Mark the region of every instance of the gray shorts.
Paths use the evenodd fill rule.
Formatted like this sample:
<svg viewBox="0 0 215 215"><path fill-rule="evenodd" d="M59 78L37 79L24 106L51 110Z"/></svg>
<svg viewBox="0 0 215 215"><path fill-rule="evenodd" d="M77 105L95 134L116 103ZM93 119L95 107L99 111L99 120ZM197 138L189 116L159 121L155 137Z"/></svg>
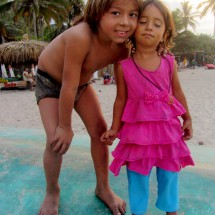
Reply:
<svg viewBox="0 0 215 215"><path fill-rule="evenodd" d="M46 98L59 98L61 89L61 84L60 84L56 81L47 73L39 69L37 70L36 81L35 93L37 104L41 99ZM89 82L79 87L78 88L74 102L76 103L79 99L82 93L91 82Z"/></svg>

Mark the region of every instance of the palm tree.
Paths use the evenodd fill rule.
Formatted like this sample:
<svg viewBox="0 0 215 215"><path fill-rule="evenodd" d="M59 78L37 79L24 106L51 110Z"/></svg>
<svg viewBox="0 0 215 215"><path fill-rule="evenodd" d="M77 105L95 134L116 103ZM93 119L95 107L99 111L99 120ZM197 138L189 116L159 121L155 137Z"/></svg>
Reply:
<svg viewBox="0 0 215 215"><path fill-rule="evenodd" d="M57 24L61 23L66 19L68 15L67 11L69 6L68 5L67 0L57 0L53 1L45 0L17 0L16 3L16 10L14 18L15 23L20 17L21 17L25 18L26 22L26 30L28 34L30 34L30 30L33 20L34 36L37 38L39 35L39 31L42 35L43 33L43 27L44 21L49 26L50 22L52 18Z"/></svg>
<svg viewBox="0 0 215 215"><path fill-rule="evenodd" d="M0 38L1 42L4 42L4 38L5 39L9 41L9 40L14 39L12 35L11 37L11 32L17 30L15 26L12 25L12 23L8 23L5 17L5 15L12 7L14 3L14 0L2 0L0 3Z"/></svg>
<svg viewBox="0 0 215 215"><path fill-rule="evenodd" d="M174 21L175 27L176 32L179 33L182 31L184 27L183 26L181 16L181 11L177 8L176 10L172 11L172 16Z"/></svg>
<svg viewBox="0 0 215 215"><path fill-rule="evenodd" d="M1 20L0 18L1 22L0 20L0 38L1 42L4 42L4 38L8 37L8 32L6 28L5 24L2 20L2 18L0 15ZM14 1L12 0L2 0L4 1L0 2L0 14L2 14L2 13L10 8L12 3L10 3Z"/></svg>
<svg viewBox="0 0 215 215"><path fill-rule="evenodd" d="M4 6L3 5L6 7L10 5L12 5L10 4L14 2L14 0L3 0L0 2L0 6Z"/></svg>
<svg viewBox="0 0 215 215"><path fill-rule="evenodd" d="M206 0L204 1L198 5L197 9L204 7L202 12L201 13L201 17L205 16L210 9L213 13L214 15L214 32L213 36L215 36L215 0Z"/></svg>
<svg viewBox="0 0 215 215"><path fill-rule="evenodd" d="M62 22L57 25L57 24L55 21L54 24L45 28L46 40L51 40L53 39L61 33L73 25L74 20L81 15L82 15L83 12L84 2L83 0L66 0L68 4L67 18L62 20L64 21Z"/></svg>
<svg viewBox="0 0 215 215"><path fill-rule="evenodd" d="M30 37L34 36L34 38L43 38L44 31L49 25L53 31L59 32L54 35L56 36L64 30L70 26L70 22L78 15L82 13L82 9L84 4L82 0L57 0L53 1L47 0L0 0L0 38L4 38L9 41L8 33L14 33L9 36L13 35L17 37L16 38L20 37L25 33L29 34ZM21 31L15 34L14 28ZM50 26L50 25L52 19L54 21L54 25ZM15 40L15 37L12 38Z"/></svg>
<svg viewBox="0 0 215 215"><path fill-rule="evenodd" d="M194 31L196 27L196 23L197 25L198 23L195 19L199 17L200 17L200 13L198 11L192 12L193 8L193 6L187 1L185 1L181 3L182 8L183 9L178 11L180 11L179 14L181 18L181 22L185 31L187 31L188 27L191 26Z"/></svg>

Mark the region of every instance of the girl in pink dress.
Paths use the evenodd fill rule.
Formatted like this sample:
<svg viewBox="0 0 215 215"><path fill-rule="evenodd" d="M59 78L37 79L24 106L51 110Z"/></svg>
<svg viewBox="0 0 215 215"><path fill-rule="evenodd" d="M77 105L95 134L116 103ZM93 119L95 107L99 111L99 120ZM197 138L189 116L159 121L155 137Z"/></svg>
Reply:
<svg viewBox="0 0 215 215"><path fill-rule="evenodd" d="M152 168L156 167L158 186L158 195L156 206L161 210L165 211L169 215L177 215L177 211L179 206L178 187L178 173L183 167L194 164L185 141L191 139L193 134L191 118L185 96L182 90L177 72L177 65L172 55L167 55L166 57L158 56L157 51L157 47L162 44L170 49L173 45L172 39L174 34L174 26L172 18L166 6L157 0L146 0L143 4L142 11L140 15L137 28L132 39L133 45L133 53L130 58L121 61L115 67L116 71L115 75L117 82L117 95L114 105L113 120L111 128L102 135L101 140L110 146L118 135L120 142L112 153L114 159L110 166L110 170L117 176L122 166L126 164L127 170L130 208L133 215L144 214L147 210L149 190L149 179ZM180 122L181 117L182 126Z"/></svg>

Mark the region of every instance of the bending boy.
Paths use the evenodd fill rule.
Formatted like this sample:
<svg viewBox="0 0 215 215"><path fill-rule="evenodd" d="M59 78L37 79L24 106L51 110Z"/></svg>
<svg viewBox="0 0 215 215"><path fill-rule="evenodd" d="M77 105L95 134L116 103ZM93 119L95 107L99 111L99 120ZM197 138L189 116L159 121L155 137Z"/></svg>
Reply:
<svg viewBox="0 0 215 215"><path fill-rule="evenodd" d="M100 136L106 129L106 125L97 96L89 82L93 73L94 72L108 65L128 56L128 51L125 46L124 43L134 31L136 27L139 8L138 0L88 0L83 21L67 30L53 40L40 55L37 74L36 96L42 120L47 136L47 141L44 156L44 166L47 184L46 191L46 196L40 210L40 215L58 214L60 187L58 181L60 173L63 155L66 153L71 143L73 136L71 117L73 109L77 112L83 121L91 138L91 152L94 164L97 182L95 191L97 196L106 203L114 215L125 214L126 203L111 190L108 179L108 147L100 141Z"/></svg>

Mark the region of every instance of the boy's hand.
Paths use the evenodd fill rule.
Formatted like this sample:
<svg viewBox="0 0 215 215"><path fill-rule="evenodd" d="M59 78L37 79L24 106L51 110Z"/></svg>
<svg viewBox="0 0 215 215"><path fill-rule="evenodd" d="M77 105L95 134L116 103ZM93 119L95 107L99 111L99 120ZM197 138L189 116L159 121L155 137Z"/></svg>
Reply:
<svg viewBox="0 0 215 215"><path fill-rule="evenodd" d="M159 56L163 56L164 58L167 54L174 55L165 47L164 43L161 42L161 44L160 42L157 48L157 52Z"/></svg>
<svg viewBox="0 0 215 215"><path fill-rule="evenodd" d="M73 137L74 136L73 132L71 128L65 128L57 127L54 138L53 139L51 142L51 146L54 152L58 154L58 155L62 155L66 153L69 148L70 145Z"/></svg>
<svg viewBox="0 0 215 215"><path fill-rule="evenodd" d="M182 128L183 132L184 132L183 137L185 141L191 139L193 136L192 121L190 119L188 120L185 119L183 122L183 124Z"/></svg>
<svg viewBox="0 0 215 215"><path fill-rule="evenodd" d="M106 144L107 145L112 145L114 140L116 139L117 135L117 131L112 129L109 130L103 133L100 139L100 141Z"/></svg>

